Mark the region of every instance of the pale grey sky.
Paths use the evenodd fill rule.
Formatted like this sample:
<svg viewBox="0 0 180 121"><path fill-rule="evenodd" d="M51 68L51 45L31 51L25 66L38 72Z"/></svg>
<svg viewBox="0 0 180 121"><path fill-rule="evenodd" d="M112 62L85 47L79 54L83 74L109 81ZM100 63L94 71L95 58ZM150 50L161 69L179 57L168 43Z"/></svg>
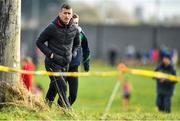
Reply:
<svg viewBox="0 0 180 121"><path fill-rule="evenodd" d="M153 15L157 15L157 13L159 14L159 18L162 19L165 17L171 17L177 15L179 15L180 17L180 0L74 0L70 0L68 1L77 2L77 3L80 2L86 3L90 5L95 5L99 3L105 4L104 3L106 2L105 6L106 5L108 5L108 2L115 1L118 3L120 7L124 9L128 11L128 12L132 14L133 10L137 5L142 6L143 6L144 11L144 17L146 20L149 16ZM159 3L159 8L160 6L159 13L155 10L157 10L156 6L156 2L158 1Z"/></svg>

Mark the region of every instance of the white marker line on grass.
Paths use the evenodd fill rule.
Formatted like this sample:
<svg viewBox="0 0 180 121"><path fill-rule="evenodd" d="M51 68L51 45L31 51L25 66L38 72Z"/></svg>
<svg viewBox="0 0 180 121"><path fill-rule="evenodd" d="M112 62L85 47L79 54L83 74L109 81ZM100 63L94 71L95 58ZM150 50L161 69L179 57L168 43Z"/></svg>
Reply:
<svg viewBox="0 0 180 121"><path fill-rule="evenodd" d="M105 120L106 116L112 105L113 101L120 86L120 82L118 79L113 89L112 93L110 97L107 105L101 118L101 120Z"/></svg>

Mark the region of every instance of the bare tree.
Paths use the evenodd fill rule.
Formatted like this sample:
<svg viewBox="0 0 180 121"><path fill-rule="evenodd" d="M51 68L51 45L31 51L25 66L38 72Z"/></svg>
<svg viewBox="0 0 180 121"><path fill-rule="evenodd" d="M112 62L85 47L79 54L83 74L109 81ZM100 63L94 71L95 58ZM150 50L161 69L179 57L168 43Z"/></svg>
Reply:
<svg viewBox="0 0 180 121"><path fill-rule="evenodd" d="M21 9L21 0L0 0L0 65L2 65L15 68L19 68L20 66L20 31ZM12 83L13 81L13 83L19 80L19 76L18 74L6 73L0 72L0 81L4 81Z"/></svg>

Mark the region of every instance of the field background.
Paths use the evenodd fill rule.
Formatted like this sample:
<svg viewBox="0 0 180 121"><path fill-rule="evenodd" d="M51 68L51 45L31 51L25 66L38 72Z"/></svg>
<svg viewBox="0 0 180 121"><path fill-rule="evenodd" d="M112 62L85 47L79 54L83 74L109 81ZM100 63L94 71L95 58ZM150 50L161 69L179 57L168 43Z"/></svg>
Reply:
<svg viewBox="0 0 180 121"><path fill-rule="evenodd" d="M0 119L29 119L33 120L38 119L48 119L52 120L67 119L84 119L88 120L93 119L101 119L103 113L108 102L110 96L117 80L117 77L80 77L79 84L78 96L76 101L72 108L74 110L69 113L63 113L62 110L58 109L56 105L56 100L54 103L52 108L49 112L33 111L24 108L12 107L2 109L0 116ZM149 119L180 119L180 86L179 82L176 86L176 90L172 102L172 113L170 114L159 113L155 105L156 91L156 84L154 80L150 78L131 75L125 75L132 85L133 87L132 96L129 110L123 109L122 102L122 96L121 87L118 91L111 107L106 117L108 119L122 119L126 120L131 119L144 119L142 120ZM97 63L93 63L91 67L91 71L108 71L115 70L115 67L110 67L104 64ZM46 76L35 76L35 83L41 84L44 89L45 95L48 88L49 82L49 78ZM149 66L147 67L134 67L139 68L151 70L156 66ZM38 68L44 70L43 65Z"/></svg>

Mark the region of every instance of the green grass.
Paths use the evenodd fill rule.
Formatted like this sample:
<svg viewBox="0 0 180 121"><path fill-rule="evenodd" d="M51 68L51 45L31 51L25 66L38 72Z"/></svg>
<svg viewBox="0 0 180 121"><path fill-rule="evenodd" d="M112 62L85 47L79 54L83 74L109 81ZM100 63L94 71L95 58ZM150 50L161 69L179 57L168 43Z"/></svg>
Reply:
<svg viewBox="0 0 180 121"><path fill-rule="evenodd" d="M78 97L73 107L73 111L70 111L70 113L64 112L56 106L56 102L54 102L53 108L48 111L40 111L32 110L24 108L12 107L2 109L0 115L0 119L8 119L12 120L19 119L32 119L30 120L41 119L57 120L64 119L100 119L108 102L110 96L112 92L113 88L115 84L118 79L117 77L81 77L79 81ZM150 78L130 75L125 75L133 86L132 96L129 109L127 112L122 106L122 95L120 88L118 92L108 113L106 118L116 120L120 119L125 120L134 119L138 120L139 119L155 119L153 120L162 119L180 119L180 95L178 94L180 91L180 84L176 84L176 92L173 97L172 104L172 114L166 114L158 112L155 105L156 93L156 84L154 80ZM46 92L48 88L49 82L49 78L46 76L35 76L35 82L41 84ZM91 71L108 71L115 70L115 68L100 64L92 64ZM145 69L152 69L155 67L139 67ZM42 65L40 69L44 69Z"/></svg>

